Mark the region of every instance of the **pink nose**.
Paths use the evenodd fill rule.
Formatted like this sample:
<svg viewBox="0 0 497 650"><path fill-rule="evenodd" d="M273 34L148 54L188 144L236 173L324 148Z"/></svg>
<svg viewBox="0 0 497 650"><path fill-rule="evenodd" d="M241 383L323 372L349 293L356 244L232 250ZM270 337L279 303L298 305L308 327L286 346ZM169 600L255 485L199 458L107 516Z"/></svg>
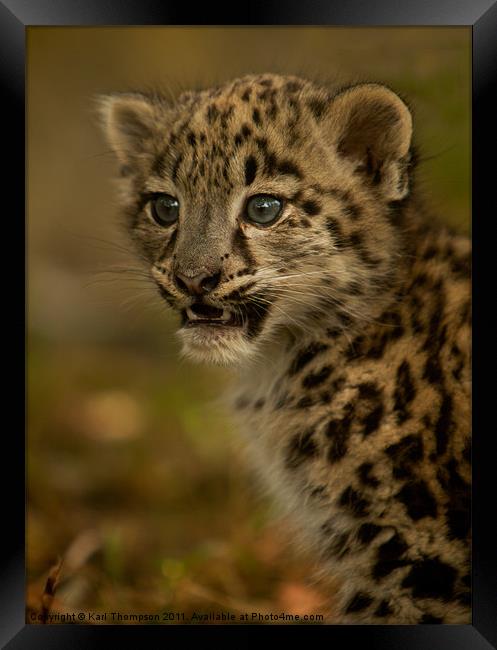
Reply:
<svg viewBox="0 0 497 650"><path fill-rule="evenodd" d="M190 295L202 295L210 292L218 286L222 274L219 272L215 274L203 273L197 275L193 277L189 277L179 272L175 276L175 282L179 289L183 292Z"/></svg>

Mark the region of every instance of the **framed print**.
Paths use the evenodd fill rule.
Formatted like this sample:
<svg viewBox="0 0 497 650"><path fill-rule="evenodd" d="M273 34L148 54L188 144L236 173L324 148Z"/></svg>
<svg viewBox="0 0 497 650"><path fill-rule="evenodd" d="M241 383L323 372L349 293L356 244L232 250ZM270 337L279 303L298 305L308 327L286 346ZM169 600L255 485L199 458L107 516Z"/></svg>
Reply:
<svg viewBox="0 0 497 650"><path fill-rule="evenodd" d="M16 361L8 378L8 413L15 413L4 439L10 514L2 582L2 643L8 648L106 645L123 633L146 643L187 642L208 631L220 643L247 645L263 634L316 635L331 642L367 643L378 648L497 648L497 591L492 524L491 374L493 317L486 313L492 221L495 129L496 7L491 1L362 6L360 2L319 6L252 4L236 15L187 16L179 8L155 2L77 6L77 2L31 4L12 0L1 3L5 126L9 141L6 192L11 203L7 249L26 257L24 295L16 280L4 283L15 312L24 300L24 334L18 318L7 318L9 349L25 355L25 369ZM25 413L25 439L16 424Z"/></svg>

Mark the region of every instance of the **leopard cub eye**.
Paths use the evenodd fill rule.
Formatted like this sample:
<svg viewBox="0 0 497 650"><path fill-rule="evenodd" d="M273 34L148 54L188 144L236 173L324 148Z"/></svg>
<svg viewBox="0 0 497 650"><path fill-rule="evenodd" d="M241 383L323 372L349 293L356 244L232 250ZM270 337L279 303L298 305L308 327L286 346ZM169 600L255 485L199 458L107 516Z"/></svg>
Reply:
<svg viewBox="0 0 497 650"><path fill-rule="evenodd" d="M261 225L268 225L275 221L280 214L284 203L279 199L273 196L261 194L250 197L246 205L245 218L249 221Z"/></svg>
<svg viewBox="0 0 497 650"><path fill-rule="evenodd" d="M173 196L166 194L159 194L152 199L151 206L151 212L154 219L160 226L167 226L177 221L179 214L179 201Z"/></svg>

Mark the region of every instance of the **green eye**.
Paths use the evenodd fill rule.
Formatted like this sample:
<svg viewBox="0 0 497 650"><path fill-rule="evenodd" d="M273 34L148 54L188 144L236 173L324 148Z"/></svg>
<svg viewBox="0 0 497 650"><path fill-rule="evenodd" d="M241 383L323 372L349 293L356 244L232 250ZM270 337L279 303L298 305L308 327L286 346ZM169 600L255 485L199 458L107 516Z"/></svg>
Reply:
<svg viewBox="0 0 497 650"><path fill-rule="evenodd" d="M246 218L250 221L262 225L266 225L272 223L279 215L283 206L282 201L275 197L270 195L256 195L249 199L246 206Z"/></svg>
<svg viewBox="0 0 497 650"><path fill-rule="evenodd" d="M178 219L179 211L179 201L175 198L167 194L160 194L153 199L151 205L151 210L153 218L159 225L166 226L172 224Z"/></svg>

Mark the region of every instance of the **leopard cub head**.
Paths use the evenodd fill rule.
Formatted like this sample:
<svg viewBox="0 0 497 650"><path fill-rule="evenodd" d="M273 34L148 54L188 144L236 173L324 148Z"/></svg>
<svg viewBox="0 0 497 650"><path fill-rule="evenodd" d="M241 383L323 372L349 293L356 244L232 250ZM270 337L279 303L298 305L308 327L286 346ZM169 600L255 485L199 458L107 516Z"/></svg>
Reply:
<svg viewBox="0 0 497 650"><path fill-rule="evenodd" d="M125 93L101 97L100 112L107 138L120 163L123 206L129 232L163 299L181 315L179 334L185 354L198 360L229 364L257 354L264 342L279 340L289 334L298 336L320 327L344 329L375 316L394 284L401 242L397 217L409 194L412 119L407 106L394 92L378 84L361 84L334 91L295 77L266 74L239 78L217 88L183 93L174 103L157 94Z"/></svg>

